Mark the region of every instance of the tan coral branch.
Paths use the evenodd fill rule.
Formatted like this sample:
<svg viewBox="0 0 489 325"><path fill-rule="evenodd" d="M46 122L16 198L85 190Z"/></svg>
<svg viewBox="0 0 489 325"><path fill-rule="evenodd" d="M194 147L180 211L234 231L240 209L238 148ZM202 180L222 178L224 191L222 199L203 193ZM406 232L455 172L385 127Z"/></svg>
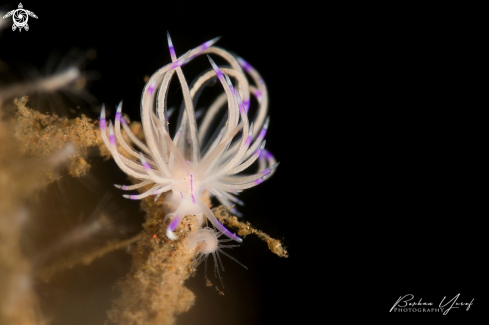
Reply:
<svg viewBox="0 0 489 325"><path fill-rule="evenodd" d="M37 276L44 281L47 281L52 278L55 274L68 268L72 268L74 266L78 264L89 265L95 260L115 250L125 248L141 239L143 235L140 233L128 239L117 241L113 241L102 247L87 253L77 256L71 258L66 260L60 261L55 261L55 263L42 269L37 272Z"/></svg>
<svg viewBox="0 0 489 325"><path fill-rule="evenodd" d="M76 177L84 176L90 167L90 165L86 160L89 147L98 147L103 155L108 155L108 152L102 142L96 121L94 121L84 115L74 119L69 119L55 115L43 114L26 106L29 97L25 96L19 99L15 99L14 102L18 109L17 120L14 131L14 135L21 143L23 153L32 156L41 157L45 157L59 151L67 145L72 144L77 151L72 155L69 170L70 175Z"/></svg>
<svg viewBox="0 0 489 325"><path fill-rule="evenodd" d="M267 234L263 232L252 227L249 222L245 223L238 221L237 217L232 215L227 208L222 205L218 207L213 209L213 211L216 216L220 221L233 228L238 230L237 234L240 236L247 236L245 235L253 234L257 236L261 239L267 242L269 248L272 252L280 257L284 257L285 258L289 257L288 253L282 243L278 240L271 237Z"/></svg>
<svg viewBox="0 0 489 325"><path fill-rule="evenodd" d="M165 213L163 197L154 202L154 197L149 197L142 200L141 207L146 213L146 221L143 225L142 238L131 249L133 260L132 269L128 275L118 283L121 294L120 298L114 301L114 306L108 313L108 321L113 324L148 325L165 325L174 324L178 314L188 311L194 303L195 297L193 293L184 286L185 280L192 275L194 270L191 266L194 253L183 248L182 241L190 232L200 228L194 216L186 216L181 223L174 231L179 235L179 240L171 241L166 237L165 230L170 220L164 221ZM141 192L148 188L141 188ZM209 198L205 199L209 204Z"/></svg>
<svg viewBox="0 0 489 325"><path fill-rule="evenodd" d="M76 159L85 161L86 148L97 144L97 139L93 126L89 126L90 121L85 118L70 120L48 115L41 114L26 107L27 97L14 101L18 108L17 119L4 115L4 111L0 110L0 191L1 195L0 200L0 275L0 324L19 324L40 325L45 323L40 313L37 299L33 287L31 262L22 254L20 243L23 236L23 227L29 216L29 212L25 207L25 203L56 179L59 178L59 167L65 162L72 162L73 170L72 174L80 176L88 169L82 166L82 172L77 172L80 161L73 163ZM78 154L70 150L69 143L76 147Z"/></svg>

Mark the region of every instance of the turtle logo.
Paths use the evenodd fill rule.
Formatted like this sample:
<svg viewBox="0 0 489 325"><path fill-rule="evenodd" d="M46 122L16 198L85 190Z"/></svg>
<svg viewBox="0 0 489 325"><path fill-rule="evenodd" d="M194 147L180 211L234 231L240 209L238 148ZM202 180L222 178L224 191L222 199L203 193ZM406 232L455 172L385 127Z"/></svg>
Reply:
<svg viewBox="0 0 489 325"><path fill-rule="evenodd" d="M27 32L29 29L29 27L27 23L28 19L29 15L30 16L37 19L39 17L32 12L24 9L22 3L19 3L18 8L18 9L8 12L5 16L4 14L3 19L13 16L13 21L12 30L14 31L18 28L20 33L23 27Z"/></svg>

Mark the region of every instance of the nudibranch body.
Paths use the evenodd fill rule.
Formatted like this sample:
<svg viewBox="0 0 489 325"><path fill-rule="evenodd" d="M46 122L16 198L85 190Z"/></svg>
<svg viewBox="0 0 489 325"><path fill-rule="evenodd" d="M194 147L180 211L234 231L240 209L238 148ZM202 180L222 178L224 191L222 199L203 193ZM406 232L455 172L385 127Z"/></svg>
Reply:
<svg viewBox="0 0 489 325"><path fill-rule="evenodd" d="M154 195L158 198L162 193L172 191L165 198L175 209L167 216L173 219L166 230L167 237L173 240L178 238L173 232L185 215L195 215L201 224L204 216L221 232L231 239L241 242L241 238L233 234L220 223L210 209L200 198L206 189L224 205L243 204L236 196L240 191L258 185L273 174L278 164L273 156L264 149L265 143L264 139L268 126L267 109L268 103L266 86L263 80L255 69L242 59L235 57L225 50L212 46L218 39L213 39L177 58L171 39L168 34L168 40L172 63L161 68L150 77L143 90L141 102L141 118L146 143L141 142L131 131L122 115L122 102L118 106L114 125L111 120L107 128L104 107L101 112L100 125L102 138L117 164L125 173L142 182L129 186L115 185L124 190L132 190L153 184L149 190L139 195L123 195L127 198L135 200ZM174 136L170 137L168 125L169 112L166 105L169 83L176 72L181 85L184 101ZM208 55L212 68L200 75L189 88L181 67L196 57L205 54L212 54L220 56L228 62L230 67L218 67ZM225 92L217 97L198 124L194 109L201 91L216 75ZM227 117L214 132L210 128L212 121L227 101ZM248 116L251 92L259 104L254 120L250 123ZM258 172L250 175L236 175L249 167L258 159ZM137 151L122 138L121 125L133 144L141 149L141 153ZM126 158L118 152L117 143L133 158ZM244 71L249 75L256 85L250 85ZM235 78L236 86L232 83L231 78Z"/></svg>

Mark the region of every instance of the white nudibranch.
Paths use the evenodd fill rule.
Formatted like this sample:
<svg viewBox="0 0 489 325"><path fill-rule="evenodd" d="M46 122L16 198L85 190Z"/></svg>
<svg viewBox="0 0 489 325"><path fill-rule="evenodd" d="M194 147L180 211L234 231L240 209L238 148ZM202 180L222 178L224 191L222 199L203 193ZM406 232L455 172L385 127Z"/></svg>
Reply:
<svg viewBox="0 0 489 325"><path fill-rule="evenodd" d="M196 268L205 260L205 277L207 280L207 259L210 254L212 254L214 262L214 273L217 278L218 275L222 285L224 287L219 270L219 264L224 272L224 268L219 253L221 253L228 257L247 269L248 268L234 258L222 250L224 248L231 248L240 246L238 245L224 245L221 243L229 241L233 239L218 239L223 233L208 227L206 227L190 233L183 241L185 248L191 250L195 250L196 255L193 267Z"/></svg>
<svg viewBox="0 0 489 325"><path fill-rule="evenodd" d="M264 149L265 143L264 138L269 124L267 89L263 80L256 70L241 58L236 58L225 50L212 46L219 38L209 41L177 57L169 35L168 41L172 62L156 71L149 79L143 90L141 102L141 118L146 143L141 142L131 131L122 115L122 101L118 106L114 125L111 120L107 129L104 106L101 112L100 120L101 136L117 164L125 173L142 182L129 186L114 185L123 190L132 190L153 184L149 190L139 195L124 195L124 197L135 200L154 195L158 198L162 193L172 191L165 198L174 209L167 217L173 218L166 231L167 237L173 240L178 238L174 231L185 215L195 215L202 225L204 215L221 233L236 241L242 242L241 238L232 233L221 224L210 209L200 198L206 189L225 206L243 203L236 198L237 193L261 183L273 174L278 164L272 155ZM178 77L183 95L183 102L178 123L173 138L169 135L167 104L167 98L170 82L175 73ZM212 68L198 76L189 89L181 67L202 54L212 54L222 57L231 67L218 67L208 55ZM194 110L201 92L216 76L224 89L198 122ZM248 112L250 104L250 92L255 98L259 105L252 123L248 120ZM246 169L258 159L258 172L251 175L236 175ZM227 114L221 124L212 122L227 101ZM125 142L121 132L121 124L128 137L134 145L140 148L141 152L136 151L131 145ZM127 158L118 152L117 143L133 158ZM252 78L254 85L249 83L244 71ZM219 125L218 130L211 130L211 124ZM231 81L231 77L237 82L235 86ZM231 211L239 216L237 211Z"/></svg>

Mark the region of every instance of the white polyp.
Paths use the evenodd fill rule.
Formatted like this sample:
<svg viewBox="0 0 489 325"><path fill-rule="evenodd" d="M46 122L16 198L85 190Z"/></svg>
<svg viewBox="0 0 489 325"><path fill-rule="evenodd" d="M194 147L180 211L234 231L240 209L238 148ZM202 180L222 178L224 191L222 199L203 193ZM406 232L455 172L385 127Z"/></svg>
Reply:
<svg viewBox="0 0 489 325"><path fill-rule="evenodd" d="M48 159L48 164L54 166L56 166L63 163L67 161L69 157L70 157L76 153L76 149L74 145L70 143L68 143L64 148L57 153L52 156Z"/></svg>
<svg viewBox="0 0 489 325"><path fill-rule="evenodd" d="M217 251L218 245L218 239L216 234L214 230L210 228L206 227L205 228L192 232L187 236L183 242L187 249L195 249L197 253L208 254Z"/></svg>
<svg viewBox="0 0 489 325"><path fill-rule="evenodd" d="M47 93L51 93L67 87L73 82L80 77L81 73L77 67L71 67L63 72L59 73L31 82L16 84L0 89L0 103L1 103L10 98L23 96L38 92L41 93L45 92Z"/></svg>
<svg viewBox="0 0 489 325"><path fill-rule="evenodd" d="M45 91L50 92L55 91L69 84L74 81L80 76L80 72L78 68L74 67L70 67L65 71L47 78L42 79L38 82L38 86L41 91Z"/></svg>
<svg viewBox="0 0 489 325"><path fill-rule="evenodd" d="M219 239L222 233L209 227L206 227L190 233L183 241L184 246L187 250L192 251L196 254L195 263L195 268L197 268L202 261L207 260L208 256L212 254L214 261L214 271L218 276L223 286L222 279L219 272L219 264L224 272L224 267L218 253L222 253L242 266L247 269L248 268L234 258L222 250L224 248L231 248L240 246L238 245L223 245L222 243L231 240L229 239Z"/></svg>

